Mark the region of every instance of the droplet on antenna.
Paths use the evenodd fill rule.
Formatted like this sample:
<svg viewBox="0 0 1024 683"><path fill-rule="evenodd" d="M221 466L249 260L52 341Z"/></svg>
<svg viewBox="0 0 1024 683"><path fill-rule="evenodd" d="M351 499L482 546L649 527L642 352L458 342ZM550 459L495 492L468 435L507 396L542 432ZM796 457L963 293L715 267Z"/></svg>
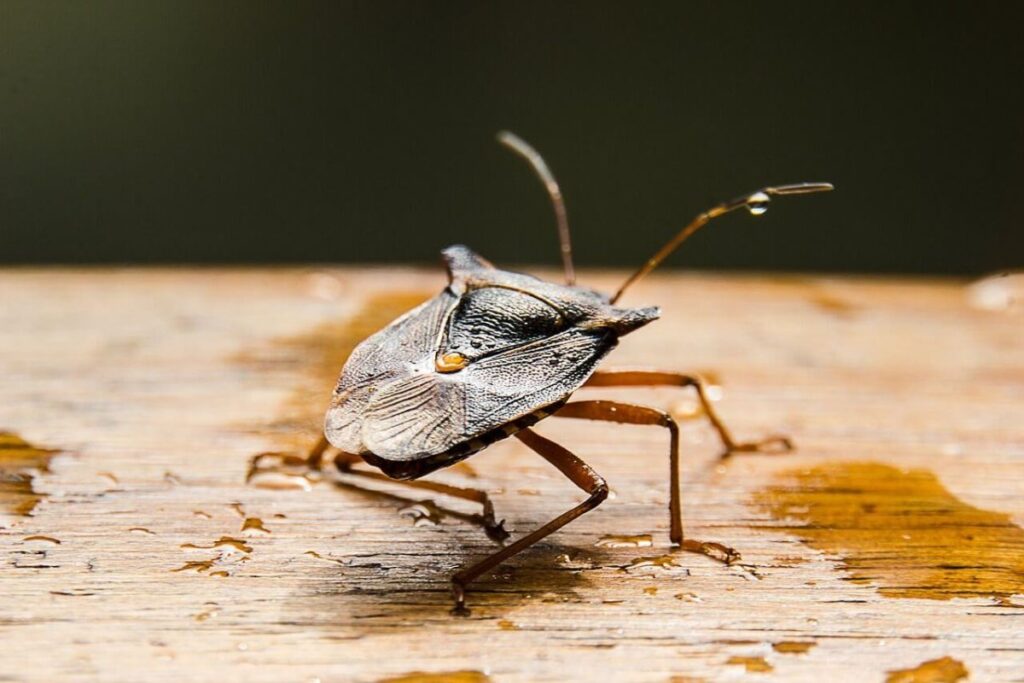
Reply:
<svg viewBox="0 0 1024 683"><path fill-rule="evenodd" d="M751 215L758 216L764 214L768 209L768 205L770 201L770 197L765 193L760 191L753 194L747 199L746 206Z"/></svg>

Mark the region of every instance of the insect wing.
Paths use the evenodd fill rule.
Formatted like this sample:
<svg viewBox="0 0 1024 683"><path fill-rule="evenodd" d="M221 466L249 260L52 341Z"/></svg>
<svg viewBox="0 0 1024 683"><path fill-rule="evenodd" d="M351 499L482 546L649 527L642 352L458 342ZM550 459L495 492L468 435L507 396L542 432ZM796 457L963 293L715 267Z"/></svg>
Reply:
<svg viewBox="0 0 1024 683"><path fill-rule="evenodd" d="M390 382L409 374L410 368L432 356L445 321L458 298L446 289L436 296L368 338L355 349L345 365L325 419L325 434L331 443L347 452L359 453L366 449L362 439L364 415L374 395L375 388L385 386Z"/></svg>
<svg viewBox="0 0 1024 683"><path fill-rule="evenodd" d="M617 343L616 338L605 330L570 329L551 337L520 346L481 360L465 369L467 432L477 435L493 430L534 411L562 400L580 387L591 375L600 361Z"/></svg>
<svg viewBox="0 0 1024 683"><path fill-rule="evenodd" d="M364 413L362 432L366 447L377 456L392 460L405 461L442 453L457 444L500 428L545 406L558 402L582 385L604 355L617 343L606 331L571 329L549 338L518 346L480 360L457 373L418 372L395 380L373 395Z"/></svg>

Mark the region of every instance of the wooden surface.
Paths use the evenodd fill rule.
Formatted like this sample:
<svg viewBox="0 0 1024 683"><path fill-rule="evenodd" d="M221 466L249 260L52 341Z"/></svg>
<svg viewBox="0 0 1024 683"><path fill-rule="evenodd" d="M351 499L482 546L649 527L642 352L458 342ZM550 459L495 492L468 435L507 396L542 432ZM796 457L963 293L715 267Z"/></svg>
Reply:
<svg viewBox="0 0 1024 683"><path fill-rule="evenodd" d="M786 431L798 442L798 453L784 456L741 455L720 464L716 440L684 390L586 391L672 409L682 422L686 533L741 550L744 566L728 567L668 547L666 434L661 429L547 420L536 429L575 451L607 478L615 494L605 504L470 587L471 618L449 616L448 578L452 571L496 547L469 519L474 506L394 486L376 494L329 475L291 471L244 482L249 458L262 451L298 451L312 443L339 365L353 344L399 311L443 286L440 271L266 270L9 271L0 273L0 410L0 438L1 680L378 681L420 672L458 674L456 680L857 680L1024 680L1024 317L1013 298L958 282L660 275L635 288L624 303L662 305L664 319L624 339L605 367L646 365L705 372L717 380L718 408L740 438ZM513 439L431 478L489 491L513 535L523 534L581 500L578 490ZM592 273L583 281L610 289L620 278Z"/></svg>

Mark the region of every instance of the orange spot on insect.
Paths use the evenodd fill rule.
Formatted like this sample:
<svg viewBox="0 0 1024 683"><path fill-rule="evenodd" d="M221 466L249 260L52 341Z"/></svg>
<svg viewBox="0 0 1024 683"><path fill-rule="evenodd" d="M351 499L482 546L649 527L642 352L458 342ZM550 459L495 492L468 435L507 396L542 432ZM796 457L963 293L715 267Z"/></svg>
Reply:
<svg viewBox="0 0 1024 683"><path fill-rule="evenodd" d="M451 352L443 355L436 360L436 368L438 372L447 373L458 371L465 367L468 363L468 359L459 353L455 352Z"/></svg>

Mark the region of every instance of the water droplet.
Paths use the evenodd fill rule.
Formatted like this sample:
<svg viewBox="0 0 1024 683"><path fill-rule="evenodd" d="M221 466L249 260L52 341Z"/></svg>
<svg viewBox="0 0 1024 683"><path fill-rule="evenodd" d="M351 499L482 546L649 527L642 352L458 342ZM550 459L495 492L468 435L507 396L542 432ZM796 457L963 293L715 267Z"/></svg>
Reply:
<svg viewBox="0 0 1024 683"><path fill-rule="evenodd" d="M305 551L304 555L305 554L315 558L340 564L344 565L344 562L342 560L322 555L315 551Z"/></svg>
<svg viewBox="0 0 1024 683"><path fill-rule="evenodd" d="M608 535L604 536L595 543L595 546L602 547L618 548L629 547L652 547L653 543L653 537L649 534L641 535Z"/></svg>
<svg viewBox="0 0 1024 683"><path fill-rule="evenodd" d="M439 525L443 517L443 513L433 501L425 500L408 506L399 510L399 515L413 519L415 526L434 526Z"/></svg>
<svg viewBox="0 0 1024 683"><path fill-rule="evenodd" d="M209 609L195 615L194 618L197 622L203 622L211 618L215 617L220 613L214 609Z"/></svg>
<svg viewBox="0 0 1024 683"><path fill-rule="evenodd" d="M975 308L992 311L1024 311L1024 272L1016 273L1002 273L986 277L969 285L967 294L969 302Z"/></svg>
<svg viewBox="0 0 1024 683"><path fill-rule="evenodd" d="M757 216L762 215L768 210L768 205L770 201L770 197L763 192L756 192L748 198L746 206L751 215Z"/></svg>
<svg viewBox="0 0 1024 683"><path fill-rule="evenodd" d="M332 301L337 299L344 294L344 286L340 278L331 273L322 271L310 273L306 278L306 284L308 296L325 301Z"/></svg>
<svg viewBox="0 0 1024 683"><path fill-rule="evenodd" d="M676 401L671 405L669 411L676 420L689 420L696 419L704 415L703 405L694 397L688 397Z"/></svg>
<svg viewBox="0 0 1024 683"><path fill-rule="evenodd" d="M378 683L488 683L492 680L488 675L479 671L467 670L459 671L429 673L417 671L402 675L381 679Z"/></svg>
<svg viewBox="0 0 1024 683"><path fill-rule="evenodd" d="M785 654L805 654L817 644L812 641L781 641L772 644L772 648L777 652Z"/></svg>
<svg viewBox="0 0 1024 683"><path fill-rule="evenodd" d="M307 492L312 491L312 483L309 475L292 475L279 472L262 472L252 477L250 483L257 488L272 490L301 490Z"/></svg>
<svg viewBox="0 0 1024 683"><path fill-rule="evenodd" d="M755 193L746 200L746 210L750 211L752 216L759 216L768 210L768 204L772 199L763 193Z"/></svg>
<svg viewBox="0 0 1024 683"><path fill-rule="evenodd" d="M45 494L36 492L32 484L36 477L50 471L49 466L53 457L58 451L36 447L13 433L0 431L0 526L6 526L6 512L19 516L28 516Z"/></svg>
<svg viewBox="0 0 1024 683"><path fill-rule="evenodd" d="M585 556L573 554L564 553L557 556L556 560L559 566L568 569L591 569L595 568L594 562Z"/></svg>
<svg viewBox="0 0 1024 683"><path fill-rule="evenodd" d="M246 517L241 528L242 531L250 530L254 530L270 534L270 530L266 529L262 520L263 519L252 517Z"/></svg>
<svg viewBox="0 0 1024 683"><path fill-rule="evenodd" d="M191 549L213 549L221 547L227 547L245 553L251 553L253 548L243 540L225 536L222 537L209 545L199 545L192 543L187 543L181 544L180 548Z"/></svg>
<svg viewBox="0 0 1024 683"><path fill-rule="evenodd" d="M297 489L310 492L313 485L322 479L318 460L314 461L307 457L301 457L290 453L274 452L267 452L256 455L251 459L245 481L258 488L277 490Z"/></svg>
<svg viewBox="0 0 1024 683"><path fill-rule="evenodd" d="M743 665L748 673L765 673L773 671L773 666L766 661L763 657L756 657L734 656L728 659L726 663L732 665Z"/></svg>
<svg viewBox="0 0 1024 683"><path fill-rule="evenodd" d="M663 556L642 557L636 558L623 568L623 571L630 572L641 570L663 570L676 572L677 571L688 575L689 571L678 564L674 556L670 555L661 555Z"/></svg>

